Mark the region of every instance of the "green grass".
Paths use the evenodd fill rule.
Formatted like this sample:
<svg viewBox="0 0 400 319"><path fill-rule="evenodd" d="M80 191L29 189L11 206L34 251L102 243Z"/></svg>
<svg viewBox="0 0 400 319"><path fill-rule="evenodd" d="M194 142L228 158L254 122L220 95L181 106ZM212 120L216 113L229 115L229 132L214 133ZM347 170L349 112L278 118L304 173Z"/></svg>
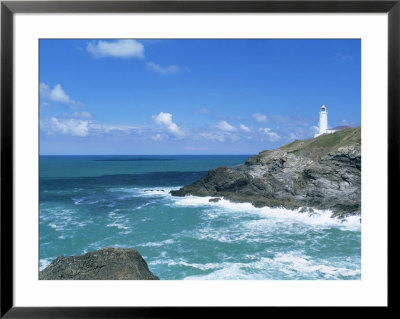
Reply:
<svg viewBox="0 0 400 319"><path fill-rule="evenodd" d="M325 147L331 147L335 145L339 144L343 137L341 134L340 134L332 133L334 134L330 134L324 135L319 138L315 140L314 145L319 145Z"/></svg>
<svg viewBox="0 0 400 319"><path fill-rule="evenodd" d="M315 138L304 140L296 140L273 151L263 151L258 155L262 157L267 157L271 154L272 155L277 151L292 153L301 156L305 156L312 159L320 158L330 152L336 150L341 147L349 145L361 145L361 126L358 127L351 128L329 134L325 134Z"/></svg>

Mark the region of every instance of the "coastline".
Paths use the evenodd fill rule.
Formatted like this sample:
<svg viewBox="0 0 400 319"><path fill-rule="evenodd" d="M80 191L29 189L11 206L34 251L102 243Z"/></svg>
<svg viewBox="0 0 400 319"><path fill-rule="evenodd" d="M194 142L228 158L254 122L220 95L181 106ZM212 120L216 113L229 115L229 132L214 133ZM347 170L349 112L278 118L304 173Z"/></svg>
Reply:
<svg viewBox="0 0 400 319"><path fill-rule="evenodd" d="M208 279L242 279L246 280L257 279L360 279L360 257L359 253L360 227L359 217L350 217L345 221L331 217L331 211L316 210L316 214L300 213L300 209L289 210L282 208L256 207L249 203L237 203L223 198L215 202L209 202L213 197L188 196L184 197L173 196L168 192L178 189L194 178L199 161L187 162L188 172L183 174L165 173L153 174L147 185L131 183L138 175L125 174L102 176L103 167L110 169L111 162L92 161L81 159L82 167L97 165L100 177L60 177L52 182L41 184L42 197L40 219L41 224L40 253L41 263L54 260L58 255L75 256L98 250L104 247L134 248L139 250L152 272L163 280ZM70 163L78 168L74 159L49 162L55 170L62 163ZM182 161L169 161L156 164L162 169L165 163L174 163L173 170L182 166ZM128 166L126 160L111 163L118 170ZM153 167L156 163L148 161L141 164ZM309 269L319 270L309 273Z"/></svg>
<svg viewBox="0 0 400 319"><path fill-rule="evenodd" d="M250 202L256 207L283 207L289 209L303 208L307 211L317 209L332 210L332 217L344 218L348 216L361 214L361 126L350 128L330 134L324 134L313 139L295 141L273 150L267 150L247 159L244 164L232 167L222 166L211 170L202 178L176 191L171 191L171 195L182 197L187 195L221 197L237 203Z"/></svg>

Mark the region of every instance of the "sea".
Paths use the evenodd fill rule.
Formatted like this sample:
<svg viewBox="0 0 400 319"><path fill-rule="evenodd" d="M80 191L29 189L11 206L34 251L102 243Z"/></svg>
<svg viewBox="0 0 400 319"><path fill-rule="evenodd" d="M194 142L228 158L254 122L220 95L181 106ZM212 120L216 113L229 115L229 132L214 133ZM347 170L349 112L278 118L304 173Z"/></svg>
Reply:
<svg viewBox="0 0 400 319"><path fill-rule="evenodd" d="M104 156L40 156L39 207L39 269L43 269L59 256L79 255L106 247L134 248L143 256L152 272L162 280L361 280L361 222L359 216L353 216L343 220L330 217L332 212L317 210L312 214L281 208L256 208L248 203L234 203L224 199L215 203L209 201L210 197L175 197L170 195L170 191L192 183L205 175L208 170L221 166L235 166L243 163L250 155L196 156L151 155L133 156L108 155Z"/></svg>

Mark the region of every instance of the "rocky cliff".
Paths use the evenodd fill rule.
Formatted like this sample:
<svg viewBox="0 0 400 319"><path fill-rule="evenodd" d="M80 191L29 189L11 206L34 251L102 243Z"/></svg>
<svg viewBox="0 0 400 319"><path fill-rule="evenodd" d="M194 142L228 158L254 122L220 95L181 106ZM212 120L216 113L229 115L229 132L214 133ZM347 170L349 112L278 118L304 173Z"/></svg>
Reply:
<svg viewBox="0 0 400 319"><path fill-rule="evenodd" d="M267 206L272 207L281 206L290 209L303 208L330 209L333 213L333 217L344 217L348 215L360 214L361 210L361 127L347 129L331 134L325 134L313 139L303 140L298 140L274 150L266 150L248 159L244 164L232 167L221 167L209 171L204 177L192 184L170 193L175 196L183 196L187 195L221 197L237 202L250 202L257 207Z"/></svg>
<svg viewBox="0 0 400 319"><path fill-rule="evenodd" d="M64 257L58 257L46 268L39 272L39 279L44 280L157 280L159 278L151 273L145 261L139 253L133 249L108 248L104 248L97 251L78 256Z"/></svg>

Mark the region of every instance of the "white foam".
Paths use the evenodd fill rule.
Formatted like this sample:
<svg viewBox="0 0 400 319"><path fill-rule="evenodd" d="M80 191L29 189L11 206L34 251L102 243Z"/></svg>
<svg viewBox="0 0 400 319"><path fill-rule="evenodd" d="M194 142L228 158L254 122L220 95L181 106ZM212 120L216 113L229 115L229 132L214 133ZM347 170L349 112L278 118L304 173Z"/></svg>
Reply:
<svg viewBox="0 0 400 319"><path fill-rule="evenodd" d="M137 246L148 247L158 247L166 245L169 245L174 243L176 242L172 239L168 239L163 241L157 242L150 242L142 244L138 244Z"/></svg>
<svg viewBox="0 0 400 319"><path fill-rule="evenodd" d="M160 255L161 258L165 258L167 254L167 252L166 251L162 251Z"/></svg>
<svg viewBox="0 0 400 319"><path fill-rule="evenodd" d="M87 220L89 221L83 222L74 222L71 224L77 225L79 227L83 227L87 226L88 223L91 223L91 221Z"/></svg>
<svg viewBox="0 0 400 319"><path fill-rule="evenodd" d="M119 210L120 209L116 209L112 211L108 214L108 217L113 218Z"/></svg>
<svg viewBox="0 0 400 319"><path fill-rule="evenodd" d="M250 273L243 269L244 264L238 263L231 263L226 265L221 269L219 269L211 273L203 275L195 275L189 276L184 278L184 280L257 280L270 279L262 274Z"/></svg>
<svg viewBox="0 0 400 319"><path fill-rule="evenodd" d="M153 188L138 188L136 189L137 193L141 196L150 197L171 197L170 192L170 191L179 189L182 187L155 187Z"/></svg>
<svg viewBox="0 0 400 319"><path fill-rule="evenodd" d="M181 235L189 236L195 239L213 241L222 243L226 243L249 244L260 243L269 245L273 245L283 243L293 246L310 245L320 245L332 232L326 230L331 229L352 230L356 231L349 236L360 236L357 228L353 229L351 224L347 225L337 224L335 220L324 223L312 224L285 217L281 218L274 218L256 215L254 216L232 220L229 213L224 212L221 218L222 224L207 218L207 213L205 218L206 224L203 223L198 227L193 230L181 233Z"/></svg>
<svg viewBox="0 0 400 319"><path fill-rule="evenodd" d="M156 265L165 264L169 266L183 266L190 267L202 270L208 270L212 269L221 268L223 267L223 263L208 263L204 264L196 263L190 263L186 261L183 259L181 259L177 261L170 259L161 259L149 262L149 265L153 266Z"/></svg>
<svg viewBox="0 0 400 319"><path fill-rule="evenodd" d="M102 201L103 200L90 200L90 198L86 197L82 197L78 198L72 198L72 202L73 201L75 205L89 205L96 204Z"/></svg>
<svg viewBox="0 0 400 319"><path fill-rule="evenodd" d="M181 188L182 186L169 187L167 186L165 187L161 186L157 186L155 187L145 187L147 188L139 187L134 187L128 188L130 187L116 188L109 188L108 191L113 192L127 193L134 194L139 194L151 196L152 195L169 195L170 190L177 190Z"/></svg>
<svg viewBox="0 0 400 319"><path fill-rule="evenodd" d="M42 270L47 267L47 266L51 264L51 262L56 258L54 257L50 257L48 258L44 258L39 260L39 270Z"/></svg>
<svg viewBox="0 0 400 319"><path fill-rule="evenodd" d="M87 226L87 224L92 223L92 221L90 218L85 220L85 222L79 221L79 216L77 216L76 211L71 210L58 207L45 212L47 213L42 212L40 213L48 215L42 220L46 220L48 226L52 228L56 231L63 233L57 238L63 239L68 238L72 238L74 234L77 230L77 226L81 228Z"/></svg>
<svg viewBox="0 0 400 319"><path fill-rule="evenodd" d="M56 231L61 232L65 230L66 224L65 222L61 222L56 224L52 223L48 225Z"/></svg>
<svg viewBox="0 0 400 319"><path fill-rule="evenodd" d="M202 264L187 263L181 261L176 263L168 261L168 265L187 265L202 270L214 270L213 272L204 274L188 276L185 280L243 280L255 280L260 279L267 280L279 278L284 279L304 279L308 280L325 279L334 279L359 278L360 273L360 269L350 269L343 266L331 265L319 262L312 261L310 257L302 255L295 251L294 253L276 254L274 258L269 258L263 257L249 263L229 262Z"/></svg>
<svg viewBox="0 0 400 319"><path fill-rule="evenodd" d="M115 227L119 229L128 230L131 228L121 223L113 222L114 223L107 224L106 227Z"/></svg>
<svg viewBox="0 0 400 319"><path fill-rule="evenodd" d="M191 235L195 238L201 240L211 240L220 242L225 243L233 243L246 240L247 241L257 242L266 240L262 239L249 240L249 236L248 233L232 228L233 227L227 228L221 228L217 229L209 227L205 227L197 230Z"/></svg>
<svg viewBox="0 0 400 319"><path fill-rule="evenodd" d="M355 276L360 274L360 269L350 269L322 263L318 263L315 261L311 260L311 258L297 253L288 253L277 253L273 260L273 263L276 263L284 268L285 265L287 269L298 273L298 272L310 274L316 273L322 273L325 279L337 279L338 276L342 276L346 277L351 276Z"/></svg>
<svg viewBox="0 0 400 319"><path fill-rule="evenodd" d="M121 193L125 195L118 196L118 200L124 200L135 197L146 197L158 199L170 197L172 196L169 193L170 191L179 189L183 186L175 187L165 187L159 186L161 187L154 187L140 188L136 187L130 188L109 188L108 191L115 193ZM149 202L151 203L146 203L134 209L140 209L155 202Z"/></svg>
<svg viewBox="0 0 400 319"><path fill-rule="evenodd" d="M210 207L212 209L210 218L217 218L216 214L230 214L243 215L257 215L262 218L271 220L280 221L286 223L288 222L331 227L338 227L344 229L358 231L361 229L360 216L351 216L344 219L332 218L332 212L328 210L320 210L314 209L315 214L300 213L301 208L293 210L282 208L274 208L264 207L258 208L249 203L234 203L226 199L222 198L217 202L210 202L209 200L214 197L201 197L188 195L184 197L171 197L172 201L171 205L187 207L203 207L208 209L208 213L210 214Z"/></svg>
<svg viewBox="0 0 400 319"><path fill-rule="evenodd" d="M108 213L108 218L110 218L112 222L107 224L106 227L115 227L120 230L125 230L121 232L118 233L124 235L129 234L132 232L132 228L130 226L131 222L130 221L126 216L122 214L118 214L119 210L121 209L116 209Z"/></svg>
<svg viewBox="0 0 400 319"><path fill-rule="evenodd" d="M155 203L155 201L150 201L150 202L140 205L134 208L134 210L138 210L143 209L143 208Z"/></svg>

